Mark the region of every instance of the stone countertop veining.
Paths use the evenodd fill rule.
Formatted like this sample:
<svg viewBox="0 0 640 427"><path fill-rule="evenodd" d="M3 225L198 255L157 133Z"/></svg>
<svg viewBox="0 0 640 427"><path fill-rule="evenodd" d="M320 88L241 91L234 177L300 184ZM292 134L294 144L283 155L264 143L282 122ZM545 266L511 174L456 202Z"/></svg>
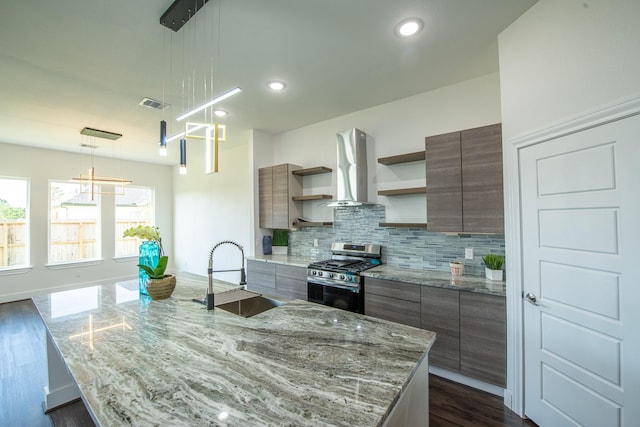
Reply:
<svg viewBox="0 0 640 427"><path fill-rule="evenodd" d="M208 312L204 306L190 301L201 293L206 280L177 275L177 286L171 298L159 301L138 297L137 279L36 296L34 301L53 340L80 389L86 404L100 425L230 425L256 426L275 425L317 426L326 425L373 426L381 424L412 377L417 364L423 360L435 339L435 333L303 301L291 301L250 318L244 318L219 309ZM232 288L217 282L216 292Z"/></svg>
<svg viewBox="0 0 640 427"><path fill-rule="evenodd" d="M383 264L374 268L362 272L361 275L374 278L399 281L409 283L427 286L456 289L464 291L483 293L501 296L506 296L505 282L492 281L483 277L471 276L467 276L453 277L450 273L432 270L423 270L394 267Z"/></svg>
<svg viewBox="0 0 640 427"><path fill-rule="evenodd" d="M245 258L249 260L265 262L281 264L307 268L306 267L313 262L322 260L327 258L317 258L296 256L286 255L257 255L255 256L249 256Z"/></svg>

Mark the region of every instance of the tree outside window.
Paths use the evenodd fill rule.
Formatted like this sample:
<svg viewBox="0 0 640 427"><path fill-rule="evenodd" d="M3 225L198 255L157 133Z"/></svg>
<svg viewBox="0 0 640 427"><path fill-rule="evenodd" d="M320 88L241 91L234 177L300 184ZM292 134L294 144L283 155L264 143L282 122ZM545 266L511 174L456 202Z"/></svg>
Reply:
<svg viewBox="0 0 640 427"><path fill-rule="evenodd" d="M28 221L29 181L25 179L4 177L0 179L0 270L5 269L28 266L29 262L29 226Z"/></svg>

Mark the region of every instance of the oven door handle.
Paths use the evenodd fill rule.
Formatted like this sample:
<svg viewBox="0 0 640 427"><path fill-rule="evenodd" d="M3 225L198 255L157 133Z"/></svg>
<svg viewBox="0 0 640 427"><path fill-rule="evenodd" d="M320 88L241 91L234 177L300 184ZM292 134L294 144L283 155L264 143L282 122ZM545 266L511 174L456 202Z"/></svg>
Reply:
<svg viewBox="0 0 640 427"><path fill-rule="evenodd" d="M334 282L329 280L325 280L321 278L314 277L307 279L307 283L310 284L320 285L328 287L333 287L351 291L351 292L358 293L360 292L361 288L359 284L351 285L346 285L338 284Z"/></svg>

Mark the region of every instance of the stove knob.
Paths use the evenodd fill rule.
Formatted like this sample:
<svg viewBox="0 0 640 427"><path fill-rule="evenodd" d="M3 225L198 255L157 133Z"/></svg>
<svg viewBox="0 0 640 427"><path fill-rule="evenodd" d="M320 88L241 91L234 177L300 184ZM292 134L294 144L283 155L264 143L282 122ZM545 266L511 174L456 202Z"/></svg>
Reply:
<svg viewBox="0 0 640 427"><path fill-rule="evenodd" d="M316 270L312 270L311 273L311 274L315 276L316 274L317 276L317 271Z"/></svg>
<svg viewBox="0 0 640 427"><path fill-rule="evenodd" d="M346 280L345 279L346 276L343 274L342 274L338 277L342 280Z"/></svg>
<svg viewBox="0 0 640 427"><path fill-rule="evenodd" d="M332 273L328 273L328 277L331 278L335 277L334 276L334 274Z"/></svg>
<svg viewBox="0 0 640 427"><path fill-rule="evenodd" d="M322 271L318 271L317 275L319 276L323 276L323 272Z"/></svg>

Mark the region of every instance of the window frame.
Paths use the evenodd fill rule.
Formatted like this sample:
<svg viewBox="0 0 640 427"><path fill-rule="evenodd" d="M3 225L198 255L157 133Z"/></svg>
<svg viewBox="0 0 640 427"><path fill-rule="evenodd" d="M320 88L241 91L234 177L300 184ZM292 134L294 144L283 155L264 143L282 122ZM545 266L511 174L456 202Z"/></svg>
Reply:
<svg viewBox="0 0 640 427"><path fill-rule="evenodd" d="M25 197L24 241L24 263L5 266L0 266L0 275L11 274L15 274L29 271L32 267L31 262L31 208L30 210L31 202L31 179L27 177L8 176L0 175L0 180L9 180L22 181L26 184Z"/></svg>
<svg viewBox="0 0 640 427"><path fill-rule="evenodd" d="M123 237L117 231L118 217L117 212L118 206L117 199L117 194L114 198L114 204L113 208L114 216L114 260L137 258L139 256L139 252L121 255L116 253L118 245L118 240ZM124 189L132 188L149 190L151 192L150 209L150 217L148 220L148 225L155 226L156 208L156 192L155 187L140 185L133 186L128 184ZM138 247L142 242L140 239L136 238Z"/></svg>
<svg viewBox="0 0 640 427"><path fill-rule="evenodd" d="M47 262L46 266L51 269L59 269L73 267L80 265L94 265L98 264L102 261L103 245L102 198L100 192L100 187L98 186L98 191L93 195L96 203L96 219L95 242L96 253L94 257L75 260L59 261L52 261L52 242L51 238L52 214L52 187L54 184L75 185L82 188L82 184L68 180L54 179L49 179L48 184L47 214ZM77 194L83 194L82 190Z"/></svg>

